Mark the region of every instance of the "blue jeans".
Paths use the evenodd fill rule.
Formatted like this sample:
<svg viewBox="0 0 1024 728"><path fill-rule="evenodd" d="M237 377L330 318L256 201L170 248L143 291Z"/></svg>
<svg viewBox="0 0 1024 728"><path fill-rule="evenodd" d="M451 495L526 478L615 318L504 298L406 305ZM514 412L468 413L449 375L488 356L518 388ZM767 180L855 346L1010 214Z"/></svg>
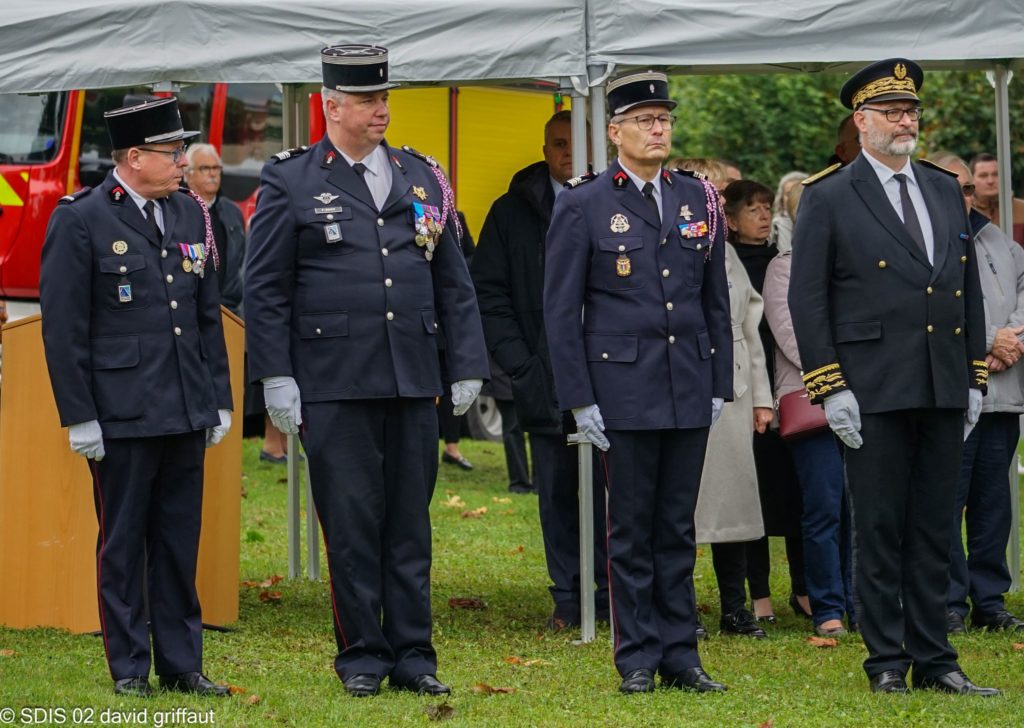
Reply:
<svg viewBox="0 0 1024 728"><path fill-rule="evenodd" d="M965 617L968 610L967 599L969 595L975 611L984 614L991 614L1005 609L1003 595L1009 589L1011 582L1005 554L1011 528L1011 496L1009 482L1009 470L1020 434L1019 415L1010 413L984 413L964 445L960 480L952 527L950 587L947 608ZM967 553L965 557L961 532L962 517L967 521Z"/></svg>
<svg viewBox="0 0 1024 728"><path fill-rule="evenodd" d="M847 615L851 622L855 622L852 580L851 525L847 501L845 496L843 463L833 434L827 431L809 438L789 443L801 487L803 499L802 528L807 591L815 625Z"/></svg>

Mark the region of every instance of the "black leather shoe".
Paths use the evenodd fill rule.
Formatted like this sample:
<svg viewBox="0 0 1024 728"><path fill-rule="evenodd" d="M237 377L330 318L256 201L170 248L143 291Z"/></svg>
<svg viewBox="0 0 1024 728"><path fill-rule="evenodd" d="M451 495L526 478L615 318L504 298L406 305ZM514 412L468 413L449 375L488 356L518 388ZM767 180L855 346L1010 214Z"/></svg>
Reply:
<svg viewBox="0 0 1024 728"><path fill-rule="evenodd" d="M432 696L447 695L451 693L450 687L438 681L434 675L428 674L422 674L415 677L410 681L402 683L391 681L392 686L398 689L414 692L420 695L427 695Z"/></svg>
<svg viewBox="0 0 1024 728"><path fill-rule="evenodd" d="M997 688L980 687L976 685L966 676L961 669L936 676L923 678L919 681L915 680L915 688L961 695L972 695L982 697L990 697L1002 695Z"/></svg>
<svg viewBox="0 0 1024 728"><path fill-rule="evenodd" d="M343 684L348 694L354 697L369 697L379 694L381 679L373 674L357 674L343 680Z"/></svg>
<svg viewBox="0 0 1024 728"><path fill-rule="evenodd" d="M904 675L896 670L887 670L870 677L870 688L873 693L893 693L904 694L909 692Z"/></svg>
<svg viewBox="0 0 1024 728"><path fill-rule="evenodd" d="M976 610L972 611L971 616L971 623L974 628L984 628L990 631L1024 631L1024 622L1008 611L1004 609L994 613L980 613Z"/></svg>
<svg viewBox="0 0 1024 728"><path fill-rule="evenodd" d="M725 633L737 634L758 639L765 639L768 635L758 624L751 613L744 608L740 608L734 612L722 615L720 622L720 630Z"/></svg>
<svg viewBox="0 0 1024 728"><path fill-rule="evenodd" d="M137 676L116 680L114 686L114 694L121 695L136 697L151 697L153 692L146 676Z"/></svg>
<svg viewBox="0 0 1024 728"><path fill-rule="evenodd" d="M441 459L443 463L451 464L455 465L464 470L468 471L473 469L473 466L470 461L463 456L456 457L451 455L446 451L442 453Z"/></svg>
<svg viewBox="0 0 1024 728"><path fill-rule="evenodd" d="M189 672L180 674L164 675L160 676L160 686L166 690L190 693L206 696L221 697L227 697L230 693L230 689L226 686L216 685L200 672Z"/></svg>
<svg viewBox="0 0 1024 728"><path fill-rule="evenodd" d="M640 668L632 671L625 675L619 688L620 692L628 694L653 692L655 688L654 674L652 670L644 668Z"/></svg>
<svg viewBox="0 0 1024 728"><path fill-rule="evenodd" d="M513 494L525 495L528 494L537 494L537 490L534 485L530 484L515 483L508 486L508 491Z"/></svg>
<svg viewBox="0 0 1024 728"><path fill-rule="evenodd" d="M725 685L714 680L700 667L694 667L677 674L671 674L661 673L661 683L663 687L687 690L698 692L723 692L728 689Z"/></svg>
<svg viewBox="0 0 1024 728"><path fill-rule="evenodd" d="M949 610L946 615L946 624L947 634L961 634L966 632L966 628L964 618L957 612Z"/></svg>

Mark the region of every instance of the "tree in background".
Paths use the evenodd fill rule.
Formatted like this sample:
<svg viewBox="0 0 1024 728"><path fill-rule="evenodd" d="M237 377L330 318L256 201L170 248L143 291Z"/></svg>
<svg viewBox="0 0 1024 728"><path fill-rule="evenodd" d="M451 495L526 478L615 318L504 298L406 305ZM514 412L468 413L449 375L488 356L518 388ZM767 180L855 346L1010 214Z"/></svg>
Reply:
<svg viewBox="0 0 1024 728"><path fill-rule="evenodd" d="M798 168L811 174L823 168L834 150L837 123L849 112L838 102L838 90L843 83L844 75L823 73L701 76L677 76L671 79L673 96L679 103L673 138L674 154L691 157L730 158L739 164L746 177L774 187L781 175ZM967 159L981 151L995 152L994 93L983 71L959 72L928 72L923 94L925 111L921 126L921 156L941 149L951 151ZM1023 78L1010 85L1011 147L1014 188L1024 190L1024 109L1021 105Z"/></svg>

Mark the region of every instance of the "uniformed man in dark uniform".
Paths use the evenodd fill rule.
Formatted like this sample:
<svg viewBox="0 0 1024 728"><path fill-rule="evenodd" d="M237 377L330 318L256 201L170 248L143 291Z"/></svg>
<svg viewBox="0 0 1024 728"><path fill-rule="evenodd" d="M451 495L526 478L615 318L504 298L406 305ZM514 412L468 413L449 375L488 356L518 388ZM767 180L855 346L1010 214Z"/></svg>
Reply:
<svg viewBox="0 0 1024 728"><path fill-rule="evenodd" d="M696 616L692 576L695 554L693 517L709 429L732 390L732 339L724 261L725 224L714 187L691 173L670 173L661 167L670 152L674 102L669 99L665 74L642 71L608 83L609 135L619 155L606 172L568 181L571 190L557 197L547 238L544 299L545 322L559 406L574 414L578 430L605 453L608 494L608 546L611 600L615 630L615 663L622 677L622 692L653 691L655 671L660 671L665 686L704 691L725 690L703 671L697 651Z"/></svg>
<svg viewBox="0 0 1024 728"><path fill-rule="evenodd" d="M202 673L202 619L195 584L201 514L205 448L221 441L230 426L231 396L210 225L204 203L179 188L185 166L184 141L199 133L183 131L176 100L167 97L105 113L115 167L100 187L63 198L51 217L42 253L40 292L45 353L61 424L68 426L71 448L89 459L98 522L97 573L100 623L115 693L149 696L150 634L156 670L163 688L223 697L229 689L212 684Z"/></svg>
<svg viewBox="0 0 1024 728"><path fill-rule="evenodd" d="M436 479L438 434L434 399L442 392L436 341L439 322L446 338L446 357L456 414L462 414L476 397L489 368L475 296L461 249L452 190L434 161L408 149L392 148L383 138L389 122L387 50L365 45L340 45L321 51L327 136L311 148L284 151L264 167L257 209L252 222L245 290L250 377L263 383L268 412L281 432L299 432L307 454L313 495L326 540L338 654L334 665L348 692L356 697L376 694L384 677L395 687L433 695L450 692L436 677L436 657L431 641L430 583L431 535L428 508Z"/></svg>
<svg viewBox="0 0 1024 728"><path fill-rule="evenodd" d="M863 152L846 168L832 167L807 180L796 225L789 301L807 388L813 403L823 404L830 426L846 446L844 456L855 527L855 588L860 626L869 655L864 664L873 692L907 692L906 673L912 665L914 687L962 694L993 695L999 691L975 686L959 668L956 653L946 638L945 600L949 584L950 522L953 515L965 428L977 422L987 381L983 303L969 225L956 175L933 165L909 161L917 140L923 70L910 60L897 58L874 63L851 77L842 88L841 101L854 112Z"/></svg>

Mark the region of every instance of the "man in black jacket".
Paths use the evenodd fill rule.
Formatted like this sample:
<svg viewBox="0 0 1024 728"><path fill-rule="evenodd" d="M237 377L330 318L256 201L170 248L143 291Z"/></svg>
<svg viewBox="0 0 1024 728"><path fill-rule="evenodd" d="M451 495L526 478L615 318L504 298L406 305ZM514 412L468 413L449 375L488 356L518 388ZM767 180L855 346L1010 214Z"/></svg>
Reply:
<svg viewBox="0 0 1024 728"><path fill-rule="evenodd" d="M545 551L555 609L548 623L553 630L580 623L579 540L577 493L578 475L577 452L566 444L565 434L577 430L570 417L566 422L557 408L543 322L543 296L545 241L555 197L564 190L562 185L572 176L572 159L570 111L559 111L545 124L543 159L515 173L507 193L495 201L485 221L471 269L481 311L487 345L495 362L511 376L513 400L519 423L530 438ZM600 487L595 488L595 544L598 563L605 562L605 537L603 480L595 478ZM597 611L599 618L608 616L607 579L603 570L598 570Z"/></svg>

